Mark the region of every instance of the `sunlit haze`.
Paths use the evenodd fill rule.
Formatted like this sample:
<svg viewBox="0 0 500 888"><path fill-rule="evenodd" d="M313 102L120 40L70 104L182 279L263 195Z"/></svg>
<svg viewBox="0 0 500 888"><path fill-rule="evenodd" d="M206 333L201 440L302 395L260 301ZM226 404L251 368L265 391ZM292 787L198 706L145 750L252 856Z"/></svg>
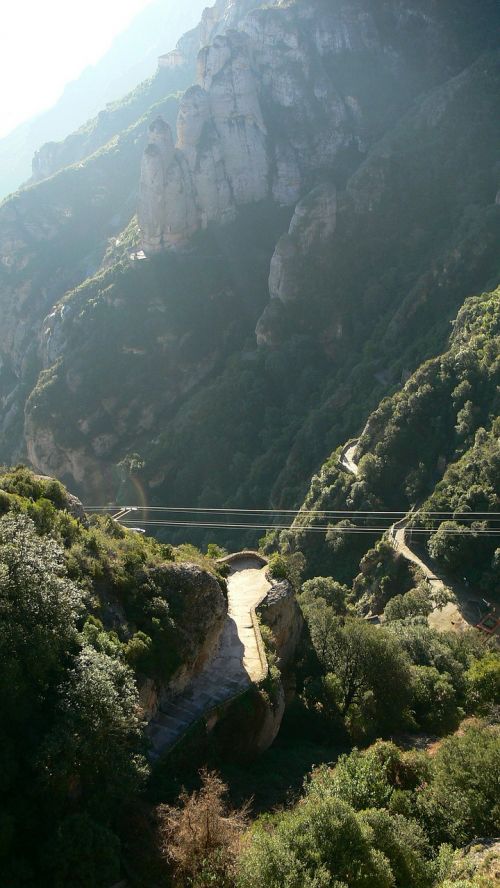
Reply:
<svg viewBox="0 0 500 888"><path fill-rule="evenodd" d="M108 48L114 37L124 29L135 14L148 5L151 0L88 0L84 3L77 3L66 0L17 0L3 9L0 45L0 81L2 85L0 96L0 136L5 135L21 122L51 106L58 98L66 83L78 76L85 67L96 62Z"/></svg>

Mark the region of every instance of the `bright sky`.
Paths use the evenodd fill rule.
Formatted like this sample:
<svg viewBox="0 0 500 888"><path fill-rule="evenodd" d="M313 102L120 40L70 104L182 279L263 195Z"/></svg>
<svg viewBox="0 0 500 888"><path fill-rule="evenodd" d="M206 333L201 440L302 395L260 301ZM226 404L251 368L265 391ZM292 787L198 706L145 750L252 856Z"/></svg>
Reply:
<svg viewBox="0 0 500 888"><path fill-rule="evenodd" d="M150 0L43 0L7 0L2 6L0 29L0 137L10 131L19 123L50 106L56 101L67 82L77 77L87 65L95 63L108 48L112 40Z"/></svg>

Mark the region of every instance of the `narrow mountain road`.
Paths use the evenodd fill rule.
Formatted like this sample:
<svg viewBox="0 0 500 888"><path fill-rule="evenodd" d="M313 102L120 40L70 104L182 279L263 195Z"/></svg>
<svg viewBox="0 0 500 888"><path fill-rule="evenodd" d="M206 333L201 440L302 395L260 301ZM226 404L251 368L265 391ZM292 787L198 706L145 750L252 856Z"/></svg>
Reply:
<svg viewBox="0 0 500 888"><path fill-rule="evenodd" d="M239 695L253 683L262 680L268 671L254 609L262 602L271 586L266 577L267 563L255 555L231 556L228 583L228 613L216 654L183 692L164 702L148 726L148 734L151 744L150 756L153 761L158 759L179 740L192 724L219 705Z"/></svg>
<svg viewBox="0 0 500 888"><path fill-rule="evenodd" d="M339 462L342 468L351 474L357 476L359 471L357 463L354 460L359 441L357 438L355 441L348 444L342 450Z"/></svg>
<svg viewBox="0 0 500 888"><path fill-rule="evenodd" d="M442 592L450 588L455 596L455 601L450 602L440 609L436 607L428 617L428 624L440 632L448 631L461 632L478 622L478 616L475 611L484 605L483 599L469 593L465 594L460 590L447 584L442 577L437 575L432 568L411 550L406 541L406 529L411 516L409 514L389 528L390 535L395 549L408 561L419 567L423 574L434 590ZM359 438L344 447L339 458L339 465L354 476L358 476L358 466L354 461ZM464 614L471 615L468 620Z"/></svg>
<svg viewBox="0 0 500 888"><path fill-rule="evenodd" d="M408 561L416 565L422 572L434 591L445 593L449 588L441 577L437 575L423 560L410 549L406 542L406 531L409 515L391 527L390 533L395 549ZM458 597L454 592L457 600L448 603L441 609L435 608L428 617L429 626L439 631L447 631L451 629L456 632L461 632L469 628L469 624L464 618L459 608Z"/></svg>

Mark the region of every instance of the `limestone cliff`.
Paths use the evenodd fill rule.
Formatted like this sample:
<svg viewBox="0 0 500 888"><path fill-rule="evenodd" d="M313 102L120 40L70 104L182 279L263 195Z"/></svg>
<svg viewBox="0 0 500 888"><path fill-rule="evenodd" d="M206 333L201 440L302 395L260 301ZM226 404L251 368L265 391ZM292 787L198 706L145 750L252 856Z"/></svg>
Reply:
<svg viewBox="0 0 500 888"><path fill-rule="evenodd" d="M271 588L263 602L259 607L259 615L265 625L269 627L273 635L278 661L277 665L282 673L289 666L296 652L303 626L303 618L292 587L288 580L273 581Z"/></svg>
<svg viewBox="0 0 500 888"><path fill-rule="evenodd" d="M169 680L168 685L160 686L147 680L143 684L142 695L144 710L149 717L153 715L160 700L164 697L181 692L201 670L217 649L227 616L227 600L220 583L213 575L194 564L188 562L160 567L152 576L152 581L165 590L165 594L173 599L173 610L178 609L182 614L182 621L178 624L179 644L183 651L183 660Z"/></svg>
<svg viewBox="0 0 500 888"><path fill-rule="evenodd" d="M106 112L91 132L79 133L56 162L72 164L0 205L0 458L6 462L29 458L40 471L57 473L79 488L83 498L104 501L123 494L117 466L127 454L139 453L147 466L139 480L148 499L206 505L295 503L298 485L331 448L356 430L339 423L357 424L360 392L369 394L376 380L398 379L400 366L387 374L415 311L430 339L413 343L408 367L436 341L462 298L483 288L492 275L498 188L495 113L498 91L494 62L479 62L467 75L458 74L496 40L490 0L445 4L432 0L296 0L269 5L244 0L219 0L177 50L191 61L164 68L152 87ZM149 259L143 262L135 219L140 160L144 152L139 212ZM182 72L183 97L164 99L172 71ZM372 356L362 382L350 373L363 354ZM275 346L274 353L252 348L255 327L260 318L257 341ZM190 244L189 256L169 250Z"/></svg>
<svg viewBox="0 0 500 888"><path fill-rule="evenodd" d="M403 98L396 84L389 102L369 96L364 66L370 57L386 78L406 80L408 61L402 52L410 25L395 5L386 22L366 3L335 2L330 6L300 0L249 10L249 3L220 2L205 12L201 25L189 35L166 64L179 64L202 40L206 41L198 56L197 83L184 94L178 115L175 151L171 133L164 127L163 150L159 150L158 134L162 122L154 125L142 164L139 215L146 254L185 244L194 230L232 219L239 206L268 198L291 207L326 170L333 171L347 152L354 156L364 152L380 130L380 119L389 118ZM437 22L414 11L421 27L416 41L425 48L425 36ZM349 55L354 77L334 76Z"/></svg>

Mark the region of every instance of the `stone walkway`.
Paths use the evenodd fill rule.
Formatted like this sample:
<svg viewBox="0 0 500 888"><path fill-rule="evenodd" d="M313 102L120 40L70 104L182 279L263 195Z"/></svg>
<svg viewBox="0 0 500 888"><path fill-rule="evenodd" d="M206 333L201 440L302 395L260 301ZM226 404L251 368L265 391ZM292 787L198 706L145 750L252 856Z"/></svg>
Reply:
<svg viewBox="0 0 500 888"><path fill-rule="evenodd" d="M213 658L185 690L168 701L164 702L148 726L148 734L151 744L150 760L157 760L176 743L193 723L219 705L239 695L254 682L262 680L268 670L262 650L261 640L251 614L265 597L271 587L265 575L267 568L256 556L244 556L232 559L228 581L228 613L217 652Z"/></svg>

